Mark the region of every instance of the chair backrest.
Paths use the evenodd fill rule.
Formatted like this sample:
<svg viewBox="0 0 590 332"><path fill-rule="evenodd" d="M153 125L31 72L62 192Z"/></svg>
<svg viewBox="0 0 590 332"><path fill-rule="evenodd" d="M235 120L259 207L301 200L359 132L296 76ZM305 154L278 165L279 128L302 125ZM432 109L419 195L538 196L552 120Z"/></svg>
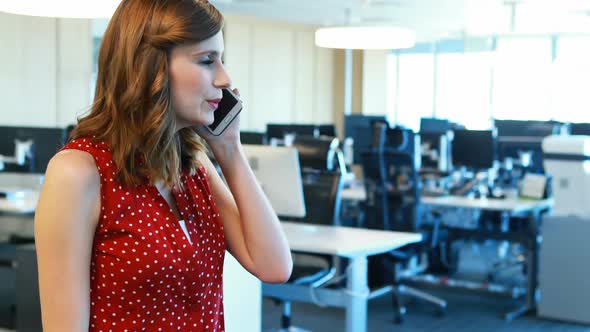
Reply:
<svg viewBox="0 0 590 332"><path fill-rule="evenodd" d="M303 187L306 210L306 216L299 221L314 224L339 225L340 221L339 217L341 209L341 203L342 177L339 172L302 170L302 177Z"/></svg>
<svg viewBox="0 0 590 332"><path fill-rule="evenodd" d="M382 150L367 151L361 154L365 187L367 194L366 206L367 210L366 227L370 228L401 231L417 231L417 223L418 209L420 201L418 176L413 162L413 157L405 153L386 149Z"/></svg>
<svg viewBox="0 0 590 332"><path fill-rule="evenodd" d="M419 192L418 166L415 158L414 139L414 134L411 130L399 127L392 128L386 123L377 123L373 124L373 144L372 148L361 153L365 189L367 193L365 227L369 228L402 231L416 231L419 202L420 197Z"/></svg>
<svg viewBox="0 0 590 332"><path fill-rule="evenodd" d="M299 158L302 169L326 170L329 171L335 170L337 159L336 159L339 143L339 139L332 137L295 136L292 146L296 147L299 153Z"/></svg>
<svg viewBox="0 0 590 332"><path fill-rule="evenodd" d="M297 136L292 145L298 149L302 171L301 172L306 210L306 216L296 221L314 224L320 224L335 225L339 224L339 218L341 210L341 193L343 186L343 176L345 172L342 154L338 147L338 139L321 137Z"/></svg>
<svg viewBox="0 0 590 332"><path fill-rule="evenodd" d="M322 124L318 125L319 134L320 136L337 137L337 135L336 128L334 124Z"/></svg>

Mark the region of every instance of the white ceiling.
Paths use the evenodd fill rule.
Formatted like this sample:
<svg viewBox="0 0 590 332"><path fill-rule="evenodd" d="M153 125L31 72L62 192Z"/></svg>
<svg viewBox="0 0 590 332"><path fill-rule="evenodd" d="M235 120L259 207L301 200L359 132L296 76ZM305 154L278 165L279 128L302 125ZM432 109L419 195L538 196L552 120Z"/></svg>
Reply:
<svg viewBox="0 0 590 332"><path fill-rule="evenodd" d="M268 18L286 22L316 26L341 25L350 23L367 24L390 24L412 28L416 31L418 39L423 41L449 37L458 37L464 35L482 35L515 33L519 34L585 32L590 32L590 0L210 0L225 13Z"/></svg>

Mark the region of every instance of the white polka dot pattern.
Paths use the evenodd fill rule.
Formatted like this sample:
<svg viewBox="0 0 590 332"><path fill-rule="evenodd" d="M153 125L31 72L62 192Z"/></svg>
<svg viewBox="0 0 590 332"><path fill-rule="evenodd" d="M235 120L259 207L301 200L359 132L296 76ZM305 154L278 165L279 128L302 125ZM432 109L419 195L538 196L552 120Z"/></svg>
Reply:
<svg viewBox="0 0 590 332"><path fill-rule="evenodd" d="M205 169L201 166L194 175L182 174L183 190L173 190L178 208L192 241L188 240L168 204L153 185L146 184L133 188L125 188L115 178L115 167L109 147L104 143L93 143L88 137L70 141L64 148L86 151L94 157L101 179L101 215L94 239L91 263L90 316L90 331L212 331L219 332L224 330L222 277L225 246L223 227L216 207L211 195Z"/></svg>

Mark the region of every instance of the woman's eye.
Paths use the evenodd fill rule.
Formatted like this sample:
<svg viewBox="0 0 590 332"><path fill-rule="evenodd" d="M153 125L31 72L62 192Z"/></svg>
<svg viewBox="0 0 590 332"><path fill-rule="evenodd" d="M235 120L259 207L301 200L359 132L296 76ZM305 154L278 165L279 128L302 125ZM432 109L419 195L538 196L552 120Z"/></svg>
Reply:
<svg viewBox="0 0 590 332"><path fill-rule="evenodd" d="M211 65L216 61L212 60L204 60L199 62L202 64L207 65Z"/></svg>

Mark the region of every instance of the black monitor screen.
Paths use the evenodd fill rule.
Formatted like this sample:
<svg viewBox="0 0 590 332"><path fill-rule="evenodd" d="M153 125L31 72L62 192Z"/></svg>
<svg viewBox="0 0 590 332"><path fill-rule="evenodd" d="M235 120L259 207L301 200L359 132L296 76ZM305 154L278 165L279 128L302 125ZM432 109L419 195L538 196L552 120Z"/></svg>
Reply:
<svg viewBox="0 0 590 332"><path fill-rule="evenodd" d="M545 137L550 135L559 133L560 124L558 122L550 121L516 120L500 120L496 119L494 122L497 129L498 135L499 138L506 137Z"/></svg>
<svg viewBox="0 0 590 332"><path fill-rule="evenodd" d="M424 133L443 134L450 130L451 126L450 122L446 119L430 118L421 118L420 125L420 133Z"/></svg>
<svg viewBox="0 0 590 332"><path fill-rule="evenodd" d="M571 134L574 135L590 135L590 123L572 123L571 125L570 123Z"/></svg>
<svg viewBox="0 0 590 332"><path fill-rule="evenodd" d="M301 136L317 136L317 126L312 124L267 124L266 131L268 139L275 138L279 139L283 139L286 134L293 134Z"/></svg>
<svg viewBox="0 0 590 332"><path fill-rule="evenodd" d="M347 115L345 118L345 137L349 137L353 139L354 143L353 147L354 151L353 160L353 164L360 164L361 162L360 155L362 151L369 150L373 143L373 123L378 122L383 122L388 123L386 116L351 115Z"/></svg>
<svg viewBox="0 0 590 332"><path fill-rule="evenodd" d="M242 144L255 145L266 145L267 143L267 139L266 134L261 132L247 131L240 131L240 140Z"/></svg>
<svg viewBox="0 0 590 332"><path fill-rule="evenodd" d="M463 166L468 168L479 169L485 169L493 167L494 162L496 159L496 141L494 131L488 130L477 131L475 130L456 130L454 133L454 137L452 143L452 162L454 167L459 167Z"/></svg>

